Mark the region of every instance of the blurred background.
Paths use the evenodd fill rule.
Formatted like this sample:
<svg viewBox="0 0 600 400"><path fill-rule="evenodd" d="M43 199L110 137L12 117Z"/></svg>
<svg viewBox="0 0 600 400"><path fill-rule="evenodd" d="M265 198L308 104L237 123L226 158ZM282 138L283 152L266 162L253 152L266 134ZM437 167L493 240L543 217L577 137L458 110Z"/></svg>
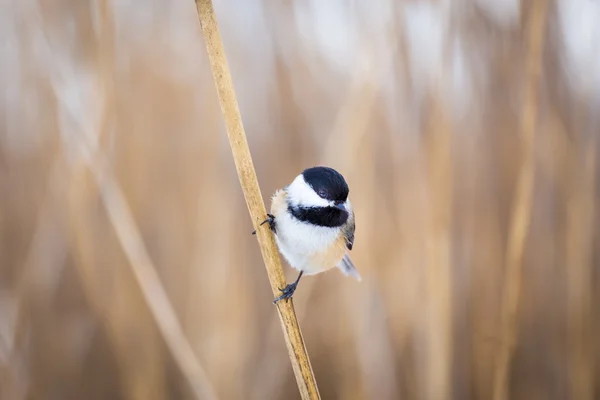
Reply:
<svg viewBox="0 0 600 400"><path fill-rule="evenodd" d="M600 395L599 295L598 164L600 117L600 2L587 0L319 1L214 0L215 7L264 201L306 167L322 164L338 169L349 182L358 225L352 257L364 279L359 283L335 271L303 279L293 299L322 399L598 399ZM295 399L299 397L265 270L235 170L193 0L121 0L1 0L0 10L0 399ZM288 282L296 273L285 265Z"/></svg>

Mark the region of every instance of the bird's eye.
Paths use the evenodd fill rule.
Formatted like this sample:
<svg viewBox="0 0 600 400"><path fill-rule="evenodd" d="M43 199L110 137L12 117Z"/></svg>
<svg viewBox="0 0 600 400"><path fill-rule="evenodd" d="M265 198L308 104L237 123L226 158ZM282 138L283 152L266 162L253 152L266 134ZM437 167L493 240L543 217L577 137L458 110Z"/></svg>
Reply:
<svg viewBox="0 0 600 400"><path fill-rule="evenodd" d="M317 192L318 194L321 198L325 198L327 194L324 190L320 190Z"/></svg>

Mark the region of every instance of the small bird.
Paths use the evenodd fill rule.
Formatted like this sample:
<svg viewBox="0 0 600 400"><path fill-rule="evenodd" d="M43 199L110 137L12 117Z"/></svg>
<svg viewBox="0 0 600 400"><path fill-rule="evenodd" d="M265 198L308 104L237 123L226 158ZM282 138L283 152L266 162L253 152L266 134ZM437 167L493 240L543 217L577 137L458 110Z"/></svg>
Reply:
<svg viewBox="0 0 600 400"><path fill-rule="evenodd" d="M333 168L318 166L306 169L287 186L276 191L273 196L270 212L260 226L267 223L274 234L279 250L292 267L300 271L296 280L279 291L283 293L274 302L291 298L302 276L318 274L337 266L347 276L351 276L360 281L361 277L351 260L348 251L353 249L355 228L355 218L351 203L348 197L349 189L344 177Z"/></svg>

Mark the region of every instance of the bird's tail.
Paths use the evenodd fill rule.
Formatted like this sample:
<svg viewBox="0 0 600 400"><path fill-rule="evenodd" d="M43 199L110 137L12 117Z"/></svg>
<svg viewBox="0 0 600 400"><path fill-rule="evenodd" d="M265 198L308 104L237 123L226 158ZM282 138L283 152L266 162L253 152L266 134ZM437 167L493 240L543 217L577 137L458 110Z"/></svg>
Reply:
<svg viewBox="0 0 600 400"><path fill-rule="evenodd" d="M357 281L361 281L363 277L361 277L348 254L345 254L344 256L338 265L338 267L342 272L345 275L354 277Z"/></svg>

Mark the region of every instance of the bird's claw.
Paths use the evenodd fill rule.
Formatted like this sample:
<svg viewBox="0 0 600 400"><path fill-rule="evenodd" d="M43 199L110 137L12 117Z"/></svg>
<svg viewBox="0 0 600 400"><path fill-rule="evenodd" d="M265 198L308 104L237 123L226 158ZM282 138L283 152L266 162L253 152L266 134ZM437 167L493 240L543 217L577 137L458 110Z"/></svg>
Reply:
<svg viewBox="0 0 600 400"><path fill-rule="evenodd" d="M284 289L279 288L279 289L282 293L283 294L275 299L274 298L273 304L275 304L280 301L284 299L286 300L286 302L292 297L295 291L297 286L297 282L293 282L295 283L288 284Z"/></svg>
<svg viewBox="0 0 600 400"><path fill-rule="evenodd" d="M268 218L261 222L259 225L260 226L265 225L263 224L268 223L269 225L269 227L274 233L275 229L275 219L274 215L270 214L266 214ZM256 234L256 230L255 229L252 233L252 235L255 235Z"/></svg>

